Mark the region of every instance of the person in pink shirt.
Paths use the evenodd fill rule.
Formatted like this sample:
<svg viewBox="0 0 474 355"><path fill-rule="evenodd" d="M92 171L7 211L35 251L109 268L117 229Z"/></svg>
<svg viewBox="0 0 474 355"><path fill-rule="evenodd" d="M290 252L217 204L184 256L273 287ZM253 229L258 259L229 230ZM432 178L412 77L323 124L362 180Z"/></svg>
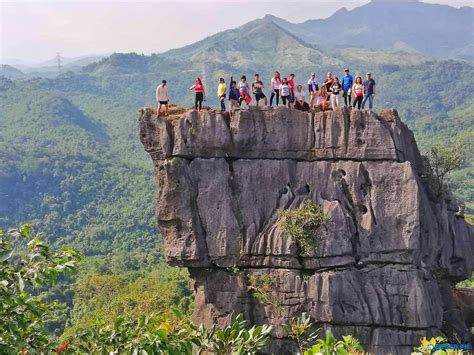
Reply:
<svg viewBox="0 0 474 355"><path fill-rule="evenodd" d="M205 96L205 92L203 84L199 76L196 80L194 85L190 87L190 90L194 90L195 94L195 108L199 111L201 111L202 107L202 103L204 100Z"/></svg>
<svg viewBox="0 0 474 355"><path fill-rule="evenodd" d="M289 107L292 108L295 100L295 81L294 83L295 74L290 74L288 78L287 82L290 88L290 98Z"/></svg>

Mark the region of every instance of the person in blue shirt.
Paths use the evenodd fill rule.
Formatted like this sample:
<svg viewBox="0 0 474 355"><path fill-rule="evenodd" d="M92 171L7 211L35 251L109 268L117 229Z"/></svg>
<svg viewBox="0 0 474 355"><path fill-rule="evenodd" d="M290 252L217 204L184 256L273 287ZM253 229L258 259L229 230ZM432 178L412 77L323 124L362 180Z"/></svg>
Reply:
<svg viewBox="0 0 474 355"><path fill-rule="evenodd" d="M345 69L341 84L342 84L343 95L344 101L345 106L351 106L351 90L353 83L353 78L349 73L349 69Z"/></svg>
<svg viewBox="0 0 474 355"><path fill-rule="evenodd" d="M366 82L365 80L363 84L364 90L364 97L362 103L362 109L364 109L365 105L366 102L369 101L369 112L371 112L373 107L373 101L375 94L375 88L376 84L374 80L371 76L371 72L368 72L366 78Z"/></svg>
<svg viewBox="0 0 474 355"><path fill-rule="evenodd" d="M229 97L230 109L231 113L240 106L239 103L239 96L240 96L236 81L233 80L233 76L231 76L230 81L229 93Z"/></svg>

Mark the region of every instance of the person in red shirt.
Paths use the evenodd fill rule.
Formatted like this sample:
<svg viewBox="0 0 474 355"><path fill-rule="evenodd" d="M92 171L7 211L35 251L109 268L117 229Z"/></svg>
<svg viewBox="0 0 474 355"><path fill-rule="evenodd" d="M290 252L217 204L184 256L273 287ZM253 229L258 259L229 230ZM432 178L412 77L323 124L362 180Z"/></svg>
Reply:
<svg viewBox="0 0 474 355"><path fill-rule="evenodd" d="M294 96L295 90L295 81L294 83L295 74L290 74L288 78L287 82L290 88L290 100L289 107L292 108L295 100L295 94Z"/></svg>
<svg viewBox="0 0 474 355"><path fill-rule="evenodd" d="M196 80L194 85L190 87L190 90L194 90L195 94L195 108L199 111L201 111L202 107L202 103L204 100L205 96L205 92L203 84L199 76Z"/></svg>

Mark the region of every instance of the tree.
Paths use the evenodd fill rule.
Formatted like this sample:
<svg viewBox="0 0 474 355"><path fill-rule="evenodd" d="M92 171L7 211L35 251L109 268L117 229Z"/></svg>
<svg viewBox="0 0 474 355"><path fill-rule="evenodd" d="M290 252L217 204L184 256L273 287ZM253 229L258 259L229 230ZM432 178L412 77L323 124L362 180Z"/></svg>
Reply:
<svg viewBox="0 0 474 355"><path fill-rule="evenodd" d="M38 287L51 283L55 283L59 274L75 272L80 256L73 250L65 248L58 252L53 252L48 245L42 242L39 234L35 234L31 225L26 224L20 228L4 232L0 229L0 354L16 354L20 351L31 351L35 352L50 351L55 344L49 338L45 331L44 322L58 310L59 305L54 303L43 303L39 297L32 294Z"/></svg>
<svg viewBox="0 0 474 355"><path fill-rule="evenodd" d="M283 210L278 213L281 218L280 225L287 236L291 237L292 241L298 245L301 255L306 256L310 255L316 247L315 238L316 234L320 227L324 225L329 221L330 217L329 215L325 213L319 205L308 199L307 198L304 202L302 207L293 209Z"/></svg>
<svg viewBox="0 0 474 355"><path fill-rule="evenodd" d="M464 160L465 150L463 144L456 144L449 148L439 144L432 147L428 153L428 157L431 168L431 172L434 179L434 185L435 191L438 197L442 197L447 191L446 180L449 176L449 173L462 167Z"/></svg>

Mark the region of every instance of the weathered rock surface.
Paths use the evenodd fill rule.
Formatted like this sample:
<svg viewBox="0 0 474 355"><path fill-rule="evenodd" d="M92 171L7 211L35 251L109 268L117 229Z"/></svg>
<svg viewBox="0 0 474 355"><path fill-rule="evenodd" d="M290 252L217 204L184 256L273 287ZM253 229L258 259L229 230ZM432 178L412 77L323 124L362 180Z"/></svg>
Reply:
<svg viewBox="0 0 474 355"><path fill-rule="evenodd" d="M324 113L305 113L284 108L274 109L252 109L233 114L189 111L177 120L169 121L144 110L139 120L141 140L154 162L157 187L157 220L164 238L167 259L170 264L188 267L195 282L196 302L194 318L203 323L226 322L231 312L242 312L251 322L277 325L268 352L289 353L293 349L280 326L293 317L307 311L320 326L332 328L336 334L352 334L359 338L367 349L379 353L390 352L404 354L419 343L419 338L454 329L460 338L467 340L470 334L454 309L449 283L469 277L473 268L473 237L471 227L462 219L455 217L456 200L436 200L424 180L422 160L412 134L400 120L395 110L385 111L378 115L356 110L342 109ZM301 256L291 239L285 236L278 223L278 210L299 207L306 198L317 202L332 219L315 237L317 248L307 256ZM268 273L274 282L272 293L282 308L258 304L248 292L248 274Z"/></svg>

